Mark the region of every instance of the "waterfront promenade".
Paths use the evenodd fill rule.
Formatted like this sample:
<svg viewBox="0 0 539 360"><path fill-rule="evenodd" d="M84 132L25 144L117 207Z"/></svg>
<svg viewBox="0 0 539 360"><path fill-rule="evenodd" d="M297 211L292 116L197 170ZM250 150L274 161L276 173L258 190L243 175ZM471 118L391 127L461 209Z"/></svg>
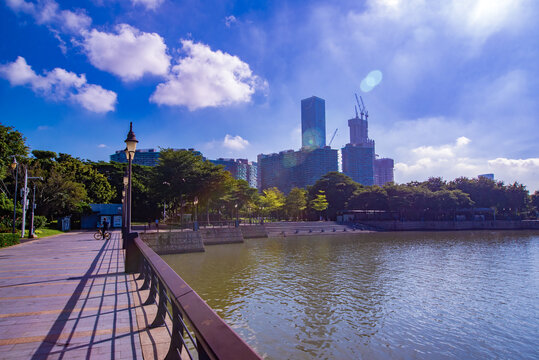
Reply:
<svg viewBox="0 0 539 360"><path fill-rule="evenodd" d="M124 259L119 232L114 232L110 241L94 241L92 232L78 232L42 239L0 250L0 359L142 359L142 347L137 322L137 311L141 322L139 294L134 291L133 276L124 274ZM147 325L142 320L141 329Z"/></svg>

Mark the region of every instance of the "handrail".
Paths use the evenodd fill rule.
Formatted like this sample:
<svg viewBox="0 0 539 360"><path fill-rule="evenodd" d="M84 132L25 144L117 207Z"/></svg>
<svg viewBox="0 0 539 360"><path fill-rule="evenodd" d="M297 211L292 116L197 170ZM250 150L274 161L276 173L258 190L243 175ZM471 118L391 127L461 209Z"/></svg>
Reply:
<svg viewBox="0 0 539 360"><path fill-rule="evenodd" d="M159 309L154 324L158 325L166 325L165 319L166 313L172 319L173 329L169 331L171 338L171 346L166 358L178 358L183 349L188 350L183 339L184 330L189 332L182 319L187 319L196 339L196 344L192 344L197 350L199 359L217 359L221 360L250 359L262 359L259 355L227 324L205 302L164 260L142 241L137 235L133 241L141 255L141 274L145 279L143 287L150 286L150 295L146 303L155 301L155 295L159 292ZM172 315L168 310L167 299L172 307ZM174 314L180 315L177 318Z"/></svg>

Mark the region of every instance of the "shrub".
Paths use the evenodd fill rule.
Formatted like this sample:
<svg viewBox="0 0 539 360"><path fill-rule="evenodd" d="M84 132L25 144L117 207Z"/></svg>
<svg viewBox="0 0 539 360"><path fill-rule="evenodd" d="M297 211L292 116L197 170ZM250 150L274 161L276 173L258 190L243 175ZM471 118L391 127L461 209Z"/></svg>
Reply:
<svg viewBox="0 0 539 360"><path fill-rule="evenodd" d="M19 244L20 241L18 232L14 234L12 233L0 233L0 248L14 245Z"/></svg>
<svg viewBox="0 0 539 360"><path fill-rule="evenodd" d="M47 218L44 216L35 216L34 219L34 225L35 229L39 229L45 227L47 224Z"/></svg>

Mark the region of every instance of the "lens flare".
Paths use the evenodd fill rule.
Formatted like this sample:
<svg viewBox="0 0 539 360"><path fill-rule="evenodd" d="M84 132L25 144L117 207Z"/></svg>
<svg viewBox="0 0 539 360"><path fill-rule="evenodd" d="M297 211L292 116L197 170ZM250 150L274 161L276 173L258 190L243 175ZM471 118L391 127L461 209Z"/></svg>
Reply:
<svg viewBox="0 0 539 360"><path fill-rule="evenodd" d="M360 89L364 92L369 92L377 86L382 80L383 76L381 71L379 70L373 70L361 81L360 85Z"/></svg>

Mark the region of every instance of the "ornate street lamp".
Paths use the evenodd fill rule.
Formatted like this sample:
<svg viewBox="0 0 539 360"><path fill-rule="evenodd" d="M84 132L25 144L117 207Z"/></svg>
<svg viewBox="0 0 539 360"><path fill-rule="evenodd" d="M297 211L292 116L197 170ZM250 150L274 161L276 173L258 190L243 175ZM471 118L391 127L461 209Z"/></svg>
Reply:
<svg viewBox="0 0 539 360"><path fill-rule="evenodd" d="M10 165L12 169L15 173L15 187L13 203L14 205L13 218L12 233L14 234L16 231L16 206L17 202L18 182L18 164L15 155L13 155L13 161L11 165Z"/></svg>
<svg viewBox="0 0 539 360"><path fill-rule="evenodd" d="M126 230L128 234L131 232L131 225L132 191L132 161L134 157L136 148L138 141L132 129L132 122L130 122L130 129L128 133L125 141L126 147L125 153L128 160L128 180L127 201L126 224Z"/></svg>

